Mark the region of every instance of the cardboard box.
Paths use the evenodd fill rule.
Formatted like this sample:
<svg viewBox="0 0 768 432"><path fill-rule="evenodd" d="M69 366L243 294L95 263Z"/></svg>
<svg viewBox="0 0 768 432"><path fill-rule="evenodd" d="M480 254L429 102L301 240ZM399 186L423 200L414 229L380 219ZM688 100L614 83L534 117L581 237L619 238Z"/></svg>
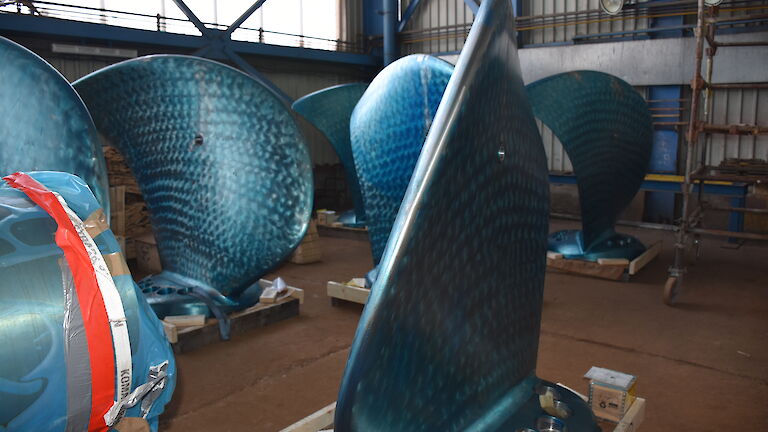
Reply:
<svg viewBox="0 0 768 432"><path fill-rule="evenodd" d="M137 266L140 272L148 274L155 274L162 271L162 267L155 239L152 233L148 233L134 239L136 254Z"/></svg>
<svg viewBox="0 0 768 432"><path fill-rule="evenodd" d="M636 398L636 384L637 378L633 375L602 368L592 367L584 377L590 379L589 394L589 403L595 416L601 419L617 423L620 422L627 412Z"/></svg>

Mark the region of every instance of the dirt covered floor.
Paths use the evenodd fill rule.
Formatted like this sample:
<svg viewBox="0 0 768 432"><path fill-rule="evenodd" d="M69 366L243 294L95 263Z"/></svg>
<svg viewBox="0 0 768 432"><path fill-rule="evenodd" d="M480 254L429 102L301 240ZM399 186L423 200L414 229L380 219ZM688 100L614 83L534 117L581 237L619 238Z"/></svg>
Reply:
<svg viewBox="0 0 768 432"><path fill-rule="evenodd" d="M613 282L549 272L546 281L544 308L537 374L586 393L588 383L581 377L593 364L638 375L638 394L647 399L647 414L639 431L724 431L748 425L749 430L768 431L768 410L763 400L768 388L768 246L749 243L736 250L723 248L723 240L706 239L698 262L690 268L678 308L670 308L662 303L662 289L672 257L673 236L666 232L624 229L648 244L663 239L663 253L630 282ZM372 265L367 241L322 237L323 262L306 265L286 264L267 278L281 276L291 285L305 289L306 299L299 317L233 337L230 342L216 344L177 356L179 378L173 400L161 420L161 431L277 431L334 401L362 306L349 303L333 308L324 288L327 280L343 281L362 276ZM555 222L552 230L575 227L573 223Z"/></svg>

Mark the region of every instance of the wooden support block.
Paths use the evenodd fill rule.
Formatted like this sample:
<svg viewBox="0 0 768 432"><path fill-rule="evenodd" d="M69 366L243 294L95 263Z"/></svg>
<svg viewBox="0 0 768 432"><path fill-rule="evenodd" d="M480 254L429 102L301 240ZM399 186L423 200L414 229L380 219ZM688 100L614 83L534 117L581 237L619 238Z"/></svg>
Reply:
<svg viewBox="0 0 768 432"><path fill-rule="evenodd" d="M646 403L645 399L637 397L625 415L615 428L613 432L634 432L638 431L640 425L644 419L645 413L645 407Z"/></svg>
<svg viewBox="0 0 768 432"><path fill-rule="evenodd" d="M305 418L281 430L280 432L316 432L331 426L333 423L335 414L336 402L334 402Z"/></svg>
<svg viewBox="0 0 768 432"><path fill-rule="evenodd" d="M547 258L550 259L561 259L563 258L563 254L551 251L547 251Z"/></svg>
<svg viewBox="0 0 768 432"><path fill-rule="evenodd" d="M631 262L630 261L629 268L629 275L632 276L638 272L651 261L658 256L662 248L662 242L660 241L654 244L650 247L642 254Z"/></svg>
<svg viewBox="0 0 768 432"><path fill-rule="evenodd" d="M616 265L601 265L594 262L571 259L555 259L547 258L547 266L558 270L611 280L621 280L627 267Z"/></svg>
<svg viewBox="0 0 768 432"><path fill-rule="evenodd" d="M327 282L327 293L329 297L357 303L361 304L365 304L370 294L370 289L357 287L331 281Z"/></svg>
<svg viewBox="0 0 768 432"><path fill-rule="evenodd" d="M164 319L166 322L174 325L177 327L184 327L203 326L205 323L206 316L201 314L199 315L188 315L166 316Z"/></svg>
<svg viewBox="0 0 768 432"><path fill-rule="evenodd" d="M343 238L364 241L369 241L367 228L355 228L342 226L340 227L336 227L324 225L318 225L318 232L321 238L326 237Z"/></svg>
<svg viewBox="0 0 768 432"><path fill-rule="evenodd" d="M174 325L165 321L161 321L163 326L166 337L170 344L174 344L178 342L178 338L177 327Z"/></svg>
<svg viewBox="0 0 768 432"><path fill-rule="evenodd" d="M609 265L628 266L630 262L630 261L626 259L616 258L599 258L597 261L599 265Z"/></svg>

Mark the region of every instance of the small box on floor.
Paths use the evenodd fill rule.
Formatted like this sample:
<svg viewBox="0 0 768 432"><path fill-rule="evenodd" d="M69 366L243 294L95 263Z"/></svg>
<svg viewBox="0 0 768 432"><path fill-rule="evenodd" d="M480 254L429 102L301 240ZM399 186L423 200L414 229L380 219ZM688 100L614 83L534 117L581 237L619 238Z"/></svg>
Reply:
<svg viewBox="0 0 768 432"><path fill-rule="evenodd" d="M613 422L620 422L630 408L636 397L636 376L599 367L592 367L584 377L590 379L589 392L589 403L596 417Z"/></svg>

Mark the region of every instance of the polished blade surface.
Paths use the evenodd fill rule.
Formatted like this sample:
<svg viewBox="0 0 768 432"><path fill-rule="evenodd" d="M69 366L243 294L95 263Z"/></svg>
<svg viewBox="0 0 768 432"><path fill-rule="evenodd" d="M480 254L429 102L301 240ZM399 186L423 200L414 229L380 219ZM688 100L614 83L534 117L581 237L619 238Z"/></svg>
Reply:
<svg viewBox="0 0 768 432"><path fill-rule="evenodd" d="M407 431L516 430L509 422L532 397L539 334L548 220L548 190L546 158L522 82L517 55L511 5L509 0L484 0L436 114L392 230L371 295L361 318L339 392L335 421L335 431L403 430ZM412 122L412 112L401 107L389 113L392 122ZM386 134L382 124L372 124L371 134ZM421 124L430 112L422 111Z"/></svg>
<svg viewBox="0 0 768 432"><path fill-rule="evenodd" d="M29 50L7 39L0 37L0 104L3 114L0 118L0 177L19 171L52 170L72 173L85 180L102 206L109 212L108 187L106 165L98 135L86 107L66 79L49 64Z"/></svg>
<svg viewBox="0 0 768 432"><path fill-rule="evenodd" d="M526 88L535 114L561 141L573 165L578 184L583 230L583 249L587 252L601 241L611 237L616 220L620 214L629 204L639 189L648 168L652 146L652 119L645 100L632 86L615 76L595 71L577 71L555 75L530 84Z"/></svg>
<svg viewBox="0 0 768 432"><path fill-rule="evenodd" d="M279 263L298 245L307 228L312 208L313 184L309 152L290 112L264 87L246 74L222 64L194 57L171 55L157 55L126 61L88 75L74 84L92 113L97 127L126 158L147 203L164 271L179 275L195 284L214 289L225 295L237 295Z"/></svg>
<svg viewBox="0 0 768 432"><path fill-rule="evenodd" d="M366 83L353 83L330 87L304 96L293 103L292 108L311 123L324 134L336 152L344 168L355 211L355 220L357 224L365 223L366 217L365 209L351 147L350 136L350 121L353 110L368 86Z"/></svg>
<svg viewBox="0 0 768 432"><path fill-rule="evenodd" d="M366 210L368 227L374 263L378 264L383 253L399 208L439 103L453 70L453 66L437 58L425 55L411 55L398 60L388 66L373 80L353 112L350 127L353 153L357 169Z"/></svg>

